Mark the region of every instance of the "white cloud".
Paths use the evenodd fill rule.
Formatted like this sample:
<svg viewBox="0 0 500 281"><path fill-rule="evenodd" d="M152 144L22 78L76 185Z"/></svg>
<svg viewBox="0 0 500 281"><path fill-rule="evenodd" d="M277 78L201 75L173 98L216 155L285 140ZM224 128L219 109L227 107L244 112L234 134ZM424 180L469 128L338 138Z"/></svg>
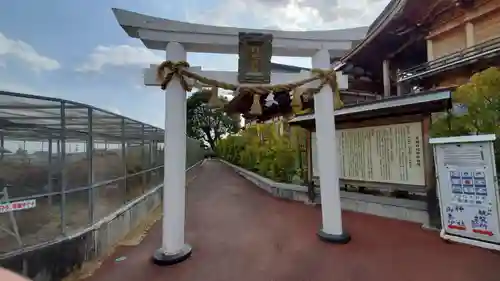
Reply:
<svg viewBox="0 0 500 281"><path fill-rule="evenodd" d="M158 63L162 61L162 56L156 54L146 48L127 45L118 45L114 46L97 46L89 56L87 61L75 69L80 72L96 72L101 71L104 66L127 66L129 65L145 67L153 63Z"/></svg>
<svg viewBox="0 0 500 281"><path fill-rule="evenodd" d="M289 30L325 30L349 28L370 25L386 6L389 0L257 0L253 1L241 0L218 0L211 10L197 10L196 0L186 0L189 4L185 11L186 21L210 25L243 27L244 28L259 28ZM205 54L190 54L189 62L193 62L193 65L202 65L204 69L212 68L220 70L223 66L235 70L237 63L236 57L229 59L229 56L221 56L214 60ZM295 58L273 57L271 61L280 63L307 67L311 66L310 58Z"/></svg>
<svg viewBox="0 0 500 281"><path fill-rule="evenodd" d="M0 33L0 57L5 56L12 56L28 64L34 71L46 70L50 71L59 69L61 67L60 63L56 60L52 58L47 57L40 54L30 45L24 41L11 39L7 38L3 33ZM1 63L1 64L5 65L5 62Z"/></svg>
<svg viewBox="0 0 500 281"><path fill-rule="evenodd" d="M305 30L338 29L369 25L378 15L390 0L273 0L257 0L253 1L239 0L220 0L218 4L211 10L201 13L187 13L188 20L200 23L216 25L291 30Z"/></svg>

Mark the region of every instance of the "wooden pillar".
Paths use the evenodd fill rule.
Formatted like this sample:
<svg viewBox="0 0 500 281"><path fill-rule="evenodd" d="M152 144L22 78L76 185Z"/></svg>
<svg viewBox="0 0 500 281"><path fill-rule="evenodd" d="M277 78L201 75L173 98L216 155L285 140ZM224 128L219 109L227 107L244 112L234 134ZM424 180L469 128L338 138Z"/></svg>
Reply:
<svg viewBox="0 0 500 281"><path fill-rule="evenodd" d="M403 83L402 82L398 82L400 83L397 83L397 96L399 96L403 95L403 91L404 91L403 87Z"/></svg>
<svg viewBox="0 0 500 281"><path fill-rule="evenodd" d="M474 26L471 22L467 22L465 25L466 42L466 46L467 48L472 47L475 45L474 30Z"/></svg>
<svg viewBox="0 0 500 281"><path fill-rule="evenodd" d="M401 96L401 95L405 94L406 90L404 86L405 86L405 82L397 82L396 86L397 96ZM400 72L399 68L397 71L397 74L399 74ZM397 76L399 75L395 75Z"/></svg>
<svg viewBox="0 0 500 281"><path fill-rule="evenodd" d="M313 180L313 171L312 150L312 146L311 137L312 133L308 128L306 131L306 153L307 177L308 195L309 199L313 204L316 197L315 190L315 188Z"/></svg>
<svg viewBox="0 0 500 281"><path fill-rule="evenodd" d="M431 115L429 114L423 117L422 124L422 150L425 176L426 190L426 198L427 208L429 219L429 225L425 227L441 229L441 220L439 202L437 195L437 187L435 169L432 145L429 142L429 134L431 123Z"/></svg>
<svg viewBox="0 0 500 281"><path fill-rule="evenodd" d="M384 97L389 97L391 94L390 74L390 69L389 60L384 60L383 63L383 77L384 93Z"/></svg>
<svg viewBox="0 0 500 281"><path fill-rule="evenodd" d="M427 61L431 61L434 60L433 45L433 43L431 39L427 39L426 41L427 55Z"/></svg>

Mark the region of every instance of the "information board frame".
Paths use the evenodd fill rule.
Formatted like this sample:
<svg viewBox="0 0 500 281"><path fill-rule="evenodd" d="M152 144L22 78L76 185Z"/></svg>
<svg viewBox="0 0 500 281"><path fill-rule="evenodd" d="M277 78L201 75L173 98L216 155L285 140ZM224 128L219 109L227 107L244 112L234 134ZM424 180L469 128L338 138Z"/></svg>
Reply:
<svg viewBox="0 0 500 281"><path fill-rule="evenodd" d="M339 155L339 171L341 180L347 182L356 182L371 183L385 185L404 185L411 186L414 190L416 186L424 190L427 183L426 180L426 166L424 148L424 140L423 125L421 121L408 121L406 122L384 124L372 124L368 126L353 128L339 128L337 131L337 139L336 143L338 147ZM410 152L410 166L413 159L415 168L412 172L417 174L410 176L412 180L408 181L408 178L395 179L395 178L384 179L380 176L362 177L351 176L347 175L346 159L340 159L344 156L347 157L347 145L341 141L349 134L359 135L358 134L364 135L368 132L390 131L395 132L411 126L411 138L418 137L418 141L412 140L411 146L405 146L405 150L409 148L418 150L418 156L412 157ZM315 159L318 153L315 144L315 139L314 132L311 132L311 144L310 146L312 162L312 176L317 178L318 172L315 163ZM397 144L391 140L391 148L395 154ZM377 153L375 144L371 143L371 147L372 153ZM370 154L369 159L382 158ZM368 147L366 141L363 141L363 147ZM357 139L356 143L360 144L359 137L353 136ZM372 168L382 168L376 165L372 164ZM375 136L371 136L370 142L374 141ZM410 134L405 134L405 140L410 136ZM357 155L364 158L368 155ZM385 168L396 168L389 165ZM355 170L359 170L359 165L357 165ZM367 166L365 162L362 166ZM346 152L342 152L345 148ZM415 147L411 148L412 144ZM416 165L418 161L418 168Z"/></svg>
<svg viewBox="0 0 500 281"><path fill-rule="evenodd" d="M445 239L486 248L500 250L500 199L498 193L498 187L493 142L496 138L495 135L473 135L467 136L429 139L429 143L433 146L435 162L438 195L440 206L442 226L441 237Z"/></svg>

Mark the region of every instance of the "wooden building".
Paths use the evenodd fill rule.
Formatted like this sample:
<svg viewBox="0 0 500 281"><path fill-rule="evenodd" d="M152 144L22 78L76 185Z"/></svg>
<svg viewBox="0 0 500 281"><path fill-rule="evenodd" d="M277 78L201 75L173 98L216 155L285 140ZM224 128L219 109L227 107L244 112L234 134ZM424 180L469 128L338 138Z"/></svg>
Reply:
<svg viewBox="0 0 500 281"><path fill-rule="evenodd" d="M488 67L499 65L500 51L500 0L422 0L418 1L400 0L392 0L371 26L365 39L341 59L343 63L342 71L354 76L356 82L352 83L352 87L387 96L405 94L442 87L453 87L466 83L471 75Z"/></svg>
<svg viewBox="0 0 500 281"><path fill-rule="evenodd" d="M336 112L337 134L337 144L351 149L347 152L340 148L341 182L345 185L382 189L403 190L424 195L430 226L440 228L440 218L436 189L432 151L428 144L431 115L436 112L443 111L451 107L451 92L456 87L467 82L473 74L492 66L499 66L500 50L500 0L478 0L474 1L458 0L424 0L418 1L392 0L370 27L366 38L344 56L338 69L349 76L349 90L381 96L382 100L354 106L354 108L374 107L397 101L406 102L416 99L420 101L412 104L414 110L409 110L399 105L385 110L382 115L368 110L366 116L355 118L350 114L343 115L351 106L344 107ZM409 181L371 179L355 174L364 169L364 164L351 171L346 172L350 164L361 161L356 155L362 152L367 141L362 141L363 145L359 146L359 138L349 136L349 132L357 132L353 136L368 129L395 139L398 126L416 126L420 123L421 133L416 135L421 141L421 152L424 159L424 181L414 185ZM311 130L311 138L314 139L315 116L312 115L294 118L291 122ZM430 96L445 92L450 94L447 98L443 96L442 103L432 108L425 103ZM310 162L310 179L315 180L313 158ZM365 159L380 160L380 155L365 155ZM312 144L309 148L310 157L314 158L314 148ZM382 151L392 155L393 151L387 147ZM404 167L412 166L411 161L405 162ZM392 168L391 172L396 172L399 168ZM413 150L416 144L411 144ZM314 144L313 140L308 143Z"/></svg>

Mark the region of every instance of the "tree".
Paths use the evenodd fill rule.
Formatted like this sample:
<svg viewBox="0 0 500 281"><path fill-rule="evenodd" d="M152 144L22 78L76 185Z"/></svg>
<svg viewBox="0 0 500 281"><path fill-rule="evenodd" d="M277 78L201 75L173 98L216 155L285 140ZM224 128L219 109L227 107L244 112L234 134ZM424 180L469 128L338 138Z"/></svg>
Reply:
<svg viewBox="0 0 500 281"><path fill-rule="evenodd" d="M450 113L435 122L432 127L432 132L433 136L445 136L469 134L493 134L500 135L500 69L492 67L472 76L469 82L457 88L452 97L455 109L457 105L462 105L467 110L461 114Z"/></svg>
<svg viewBox="0 0 500 281"><path fill-rule="evenodd" d="M215 150L216 143L223 137L229 134L238 132L239 128L239 118L233 118L229 116L221 109L213 109L206 105L211 92L203 90L195 93L187 99L187 135L192 138L208 143L212 150ZM223 103L227 103L229 101L223 97L221 99Z"/></svg>
<svg viewBox="0 0 500 281"><path fill-rule="evenodd" d="M431 128L431 135L435 137L450 136L457 136L471 134L494 134L498 137L495 143L495 154L497 170L500 170L500 137L500 68L491 67L483 71L475 74L471 77L469 82L457 88L452 97L454 106L461 105L466 108L466 112L462 112L462 114L449 113L434 122Z"/></svg>

